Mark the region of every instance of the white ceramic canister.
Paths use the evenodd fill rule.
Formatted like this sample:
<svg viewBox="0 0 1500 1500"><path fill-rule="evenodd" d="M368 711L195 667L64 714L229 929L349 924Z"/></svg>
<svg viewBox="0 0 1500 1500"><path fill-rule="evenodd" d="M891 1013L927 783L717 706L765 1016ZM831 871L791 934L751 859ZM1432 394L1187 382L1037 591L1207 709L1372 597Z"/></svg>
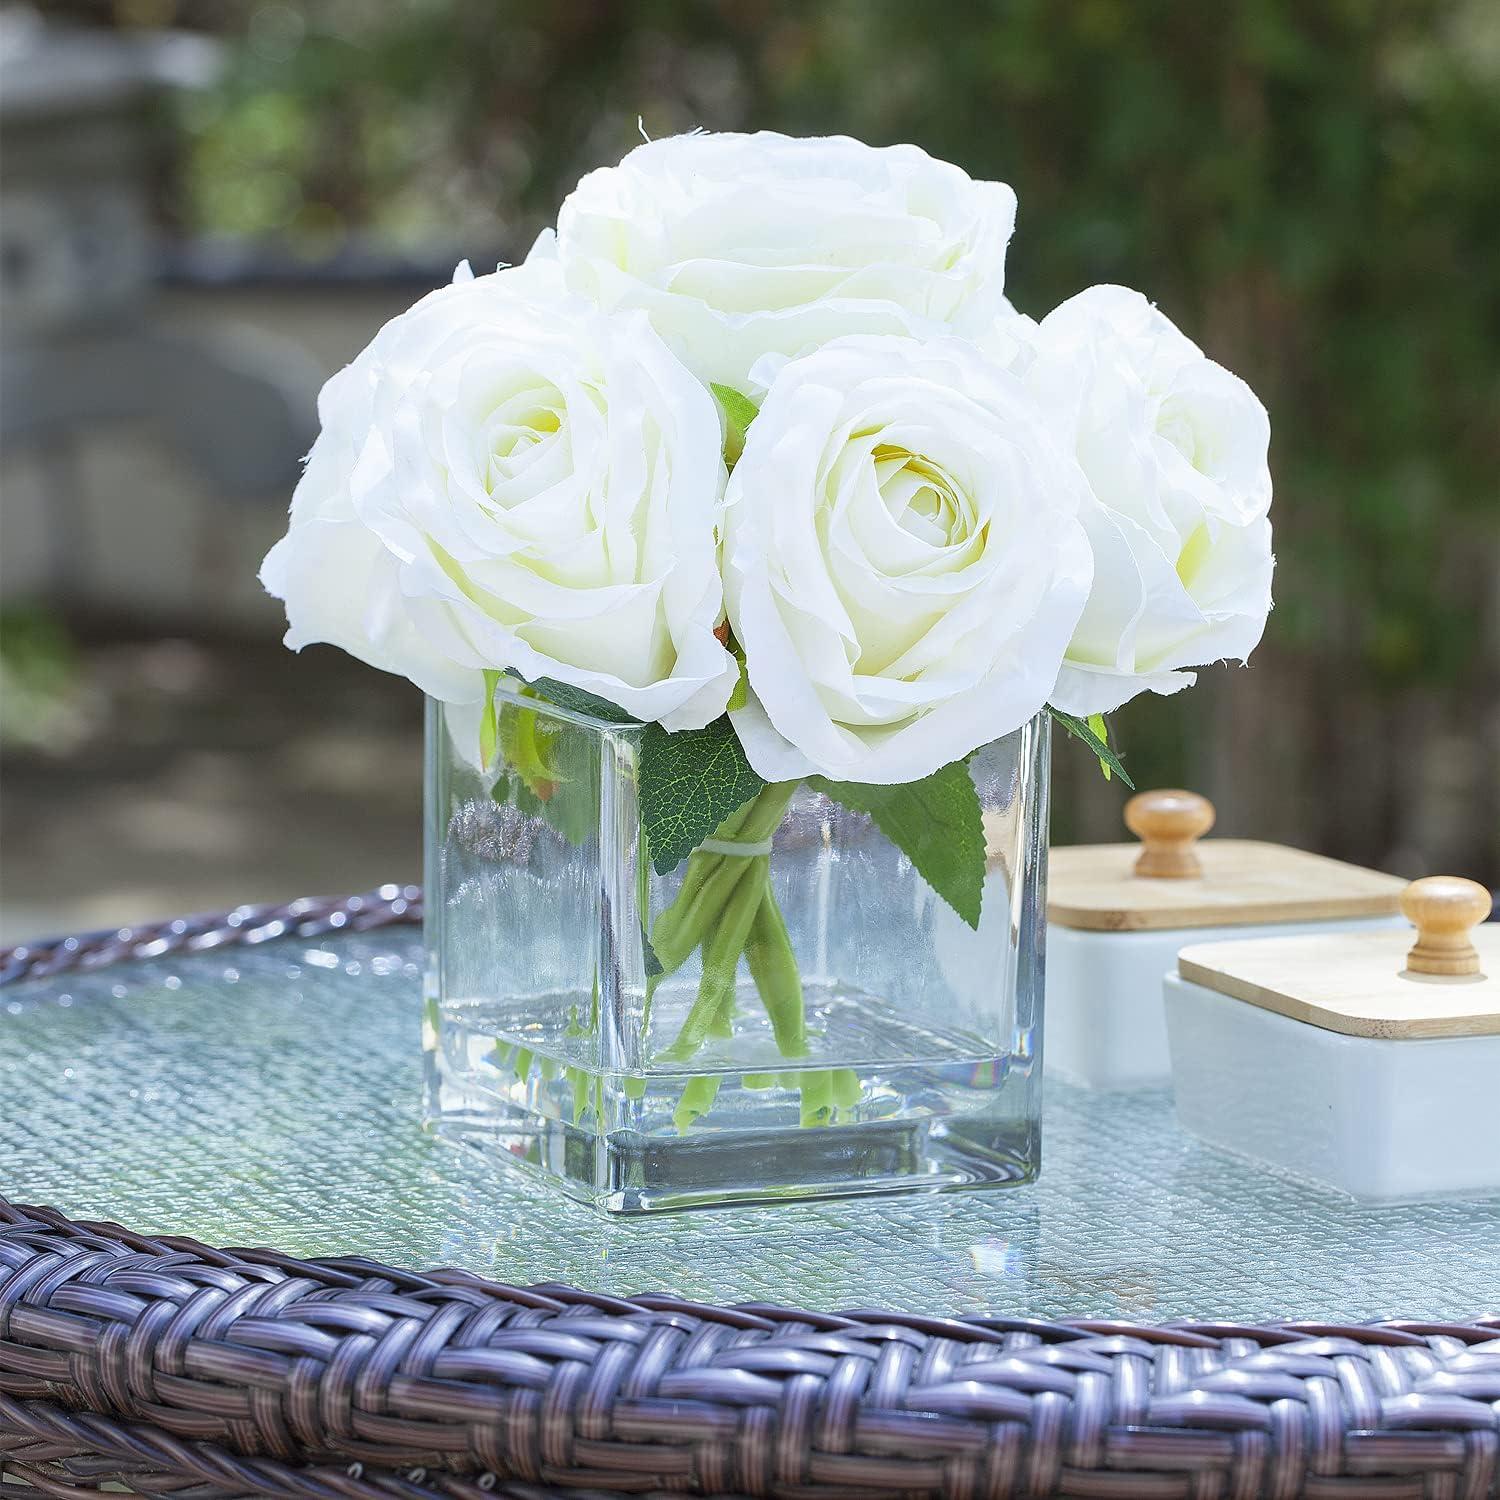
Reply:
<svg viewBox="0 0 1500 1500"><path fill-rule="evenodd" d="M1164 984L1177 1113L1183 1127L1212 1145L1361 1199L1386 1202L1441 1196L1477 1196L1500 1192L1500 924L1476 927L1490 910L1490 893L1474 882L1440 877L1413 883L1402 903L1418 932L1351 932L1186 946Z"/></svg>
<svg viewBox="0 0 1500 1500"><path fill-rule="evenodd" d="M1177 789L1141 792L1126 805L1125 821L1142 843L1057 847L1049 855L1044 1053L1046 1073L1068 1082L1101 1089L1161 1088L1172 1082L1161 984L1184 944L1242 937L1402 928L1397 906L1405 883L1398 878L1282 845L1231 839L1202 839L1214 822L1214 808L1204 797Z"/></svg>

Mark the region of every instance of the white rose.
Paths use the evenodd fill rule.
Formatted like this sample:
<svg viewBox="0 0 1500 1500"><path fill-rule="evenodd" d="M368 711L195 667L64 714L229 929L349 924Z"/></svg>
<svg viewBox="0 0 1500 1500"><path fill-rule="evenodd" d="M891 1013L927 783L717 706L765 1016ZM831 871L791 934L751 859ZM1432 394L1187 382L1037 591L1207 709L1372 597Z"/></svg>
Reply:
<svg viewBox="0 0 1500 1500"><path fill-rule="evenodd" d="M933 334L986 326L1003 310L1004 253L1015 223L1016 197L1006 184L973 181L960 169L907 144L877 149L845 137L798 139L765 132L753 134L692 134L654 141L633 150L618 166L588 173L560 209L555 247L545 235L534 255L558 255L569 287L605 308L644 308L658 331L699 377L744 389L750 367L764 353L797 354L837 336L860 333Z"/></svg>
<svg viewBox="0 0 1500 1500"><path fill-rule="evenodd" d="M724 710L737 668L713 633L723 614L716 544L724 481L718 415L711 397L653 334L642 315L609 318L563 293L555 269L523 267L456 281L389 323L351 366L328 383L319 402L323 428L293 502L290 531L265 560L262 581L288 604L290 646L329 640L451 702L480 697L482 668L569 682L671 729L700 727Z"/></svg>
<svg viewBox="0 0 1500 1500"><path fill-rule="evenodd" d="M1051 701L1075 715L1110 711L1143 691L1173 693L1196 680L1186 669L1228 658L1245 659L1260 639L1268 615L1273 564L1270 521L1269 421L1264 407L1244 382L1208 358L1140 294L1121 287L1098 285L1063 303L1035 328L1027 379L1074 450L1096 500L1081 511L1095 557L1094 584Z"/></svg>
<svg viewBox="0 0 1500 1500"><path fill-rule="evenodd" d="M268 592L285 603L288 623L284 641L293 650L320 643L332 644L377 668L409 678L426 693L451 703L478 700L483 690L481 674L442 655L415 629L400 588L400 561L360 519L353 504L348 481L373 430L372 373L392 325L387 325L369 348L325 383L317 398L321 429L292 498L289 531L264 558L259 577ZM470 276L465 262L454 279ZM404 316L414 318L425 303Z"/></svg>
<svg viewBox="0 0 1500 1500"><path fill-rule="evenodd" d="M732 716L752 766L770 781L788 780L814 772L854 782L899 783L917 779L1022 725L1045 705L1088 592L1092 560L1076 512L1087 486L1021 381L965 342L854 336L780 367L730 480L726 518L726 592L731 623L747 658L751 701Z"/></svg>

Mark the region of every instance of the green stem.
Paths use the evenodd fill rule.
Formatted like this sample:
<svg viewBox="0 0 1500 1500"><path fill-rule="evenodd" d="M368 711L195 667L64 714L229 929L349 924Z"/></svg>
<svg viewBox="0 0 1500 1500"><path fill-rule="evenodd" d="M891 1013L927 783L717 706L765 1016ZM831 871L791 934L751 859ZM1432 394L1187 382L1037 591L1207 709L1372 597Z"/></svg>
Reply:
<svg viewBox="0 0 1500 1500"><path fill-rule="evenodd" d="M725 862L725 856L698 850L690 856L681 886L671 905L658 915L651 931L652 946L665 973L679 967L701 939L701 932L684 946L681 939L685 927L697 926L704 908L703 891L709 879ZM753 800L725 819L715 831L714 837L728 841L735 840L755 804ZM695 912L693 922L688 921L689 911Z"/></svg>
<svg viewBox="0 0 1500 1500"><path fill-rule="evenodd" d="M736 972L760 901L766 856L746 859L726 855L741 866L729 897L717 915L717 922L703 943L703 963L698 995L675 1041L662 1055L670 1060L685 1060L695 1054L709 1035L724 1035L734 1000Z"/></svg>
<svg viewBox="0 0 1500 1500"><path fill-rule="evenodd" d="M745 952L747 963L772 1025L779 1051L785 1059L807 1055L804 999L800 973L782 912L775 898L768 872Z"/></svg>
<svg viewBox="0 0 1500 1500"><path fill-rule="evenodd" d="M700 1076L689 1080L673 1115L673 1123L678 1132L685 1134L692 1125L711 1108L719 1090L721 1081L717 1076Z"/></svg>
<svg viewBox="0 0 1500 1500"><path fill-rule="evenodd" d="M675 1040L662 1055L666 1060L687 1061L711 1038L731 1036L739 963L744 956L770 1020L779 1051L787 1058L807 1056L804 994L789 934L771 885L769 856L700 851L691 855L677 897L657 918L649 936L663 976L679 968L701 946L703 958L698 994ZM724 841L753 845L770 839L784 817L798 783L768 784L753 800L722 823L713 836ZM820 1072L800 1081L804 1125L827 1125L834 1114L835 1094L830 1075ZM720 1087L717 1077L697 1077L687 1082L673 1121L682 1132L709 1109ZM647 1005L656 986L648 984Z"/></svg>
<svg viewBox="0 0 1500 1500"><path fill-rule="evenodd" d="M647 982L647 1011L660 980L682 966L693 951L704 943L742 880L745 866L755 862L754 857L697 851L690 856L683 882L673 903L658 915L651 929L650 941L661 971ZM732 842L758 843L770 838L782 819L796 787L796 782L771 785L720 824L713 837Z"/></svg>
<svg viewBox="0 0 1500 1500"><path fill-rule="evenodd" d="M767 785L749 805L749 811L736 836L741 843L754 844L771 839L786 813L798 785L795 781Z"/></svg>
<svg viewBox="0 0 1500 1500"><path fill-rule="evenodd" d="M673 941L670 956L677 959L676 965L662 960L664 969L677 966L701 943L706 953L715 942L717 928L732 901L747 900L746 878L751 875L768 889L769 855L702 854L707 872L675 929L669 928L668 937ZM796 787L796 782L767 786L738 816L722 825L719 836L752 846L769 840L782 820ZM717 863L709 870L706 862L711 860ZM735 826L726 834L731 822Z"/></svg>
<svg viewBox="0 0 1500 1500"><path fill-rule="evenodd" d="M861 1097L861 1087L858 1073L850 1069L836 1069L831 1074L831 1088L834 1103L842 1109L851 1109L859 1104Z"/></svg>
<svg viewBox="0 0 1500 1500"><path fill-rule="evenodd" d="M825 1126L831 1122L833 1111L833 1090L831 1073L825 1069L802 1073L800 1080L800 1122L803 1127Z"/></svg>
<svg viewBox="0 0 1500 1500"><path fill-rule="evenodd" d="M694 891L685 892L689 898L684 904L681 897L658 918L651 935L652 945L662 969L659 979L681 967L691 953L703 942L727 904L750 862L739 857L719 854L702 854L705 872Z"/></svg>

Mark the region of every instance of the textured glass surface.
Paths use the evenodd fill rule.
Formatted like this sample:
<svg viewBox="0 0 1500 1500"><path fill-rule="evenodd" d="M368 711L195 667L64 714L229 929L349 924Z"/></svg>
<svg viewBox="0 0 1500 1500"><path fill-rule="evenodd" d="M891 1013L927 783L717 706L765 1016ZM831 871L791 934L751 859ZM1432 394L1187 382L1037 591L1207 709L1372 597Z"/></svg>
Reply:
<svg viewBox="0 0 1500 1500"><path fill-rule="evenodd" d="M659 875L647 859L636 790L642 730L551 708L499 684L497 752L482 769L472 712L451 725L440 706L429 706L427 902L431 986L425 1028L429 1117L442 1132L528 1162L610 1212L643 1212L700 1203L1012 1183L1033 1176L1037 1152L1038 929L1047 763L1046 728L1035 722L977 753L970 766L984 812L989 861L977 931L951 909L871 819L803 785L766 788L751 805L745 832ZM765 889L774 935L758 967L753 944ZM744 922L706 978L702 956L734 930L737 911ZM702 945L672 936L690 928Z"/></svg>
<svg viewBox="0 0 1500 1500"><path fill-rule="evenodd" d="M667 1289L714 1302L763 1299L827 1308L878 1305L905 1310L1087 1316L1272 1318L1467 1317L1500 1304L1500 1199L1372 1209L1264 1172L1195 1144L1176 1130L1166 1094L1099 1095L1048 1085L1040 1181L998 1193L796 1204L611 1221L567 1200L545 1181L435 1140L420 1131L421 944L411 930L336 939L314 949L286 940L254 950L132 964L0 991L0 1192L17 1201L52 1203L74 1216L111 1218L148 1232L182 1232L221 1244L269 1244L300 1253L358 1253L413 1266L452 1264L520 1283L556 1278L611 1293Z"/></svg>

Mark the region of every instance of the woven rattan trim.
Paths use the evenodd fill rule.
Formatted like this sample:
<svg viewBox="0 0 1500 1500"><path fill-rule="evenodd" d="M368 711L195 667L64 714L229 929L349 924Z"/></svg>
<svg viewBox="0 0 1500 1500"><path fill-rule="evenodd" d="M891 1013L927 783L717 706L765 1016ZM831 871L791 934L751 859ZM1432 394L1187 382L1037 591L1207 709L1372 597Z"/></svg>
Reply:
<svg viewBox="0 0 1500 1500"><path fill-rule="evenodd" d="M716 1308L661 1295L616 1299L561 1286L511 1287L453 1270L416 1274L361 1259L300 1260L267 1250L220 1250L0 1202L0 1447L8 1474L66 1494L104 1474L153 1494L181 1488L194 1496L537 1495L556 1489L786 1497L1086 1495L1097 1496L1494 1495L1500 1470L1500 1323L1241 1326L935 1318L861 1310L832 1314L760 1305Z"/></svg>
<svg viewBox="0 0 1500 1500"><path fill-rule="evenodd" d="M196 915L0 948L0 986L77 970L93 970L117 962L254 945L285 937L313 939L339 932L366 931L395 924L420 922L423 910L420 886L387 884L365 894L339 898L303 898L279 905L245 905L228 912Z"/></svg>

